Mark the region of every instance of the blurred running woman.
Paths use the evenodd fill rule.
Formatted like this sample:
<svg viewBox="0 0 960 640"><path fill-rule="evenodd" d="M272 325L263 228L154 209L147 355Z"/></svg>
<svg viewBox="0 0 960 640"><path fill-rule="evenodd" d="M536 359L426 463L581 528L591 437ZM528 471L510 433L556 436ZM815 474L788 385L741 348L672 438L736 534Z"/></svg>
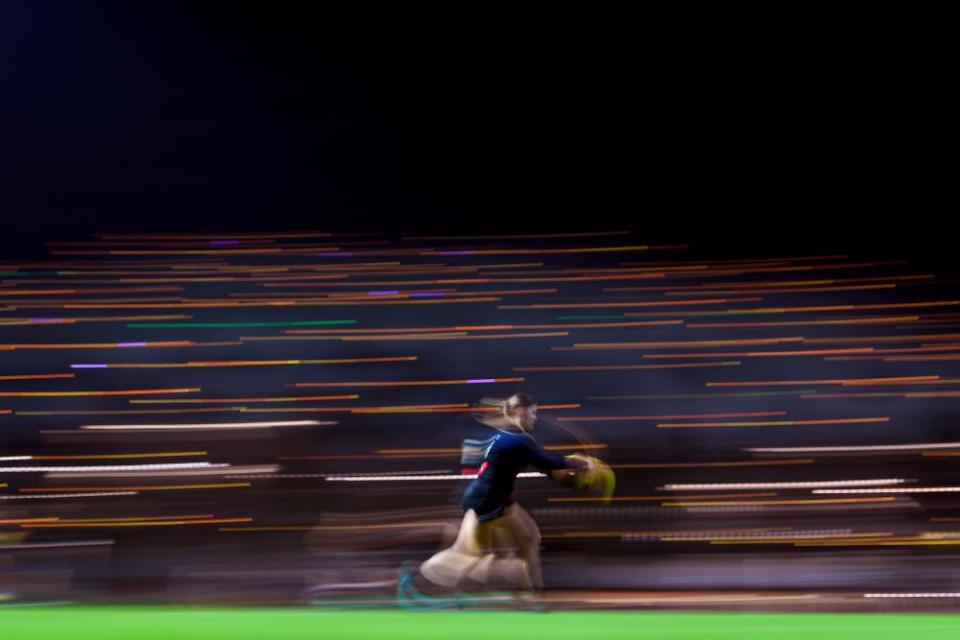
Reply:
<svg viewBox="0 0 960 640"><path fill-rule="evenodd" d="M499 412L482 421L497 430L488 440L465 442L465 456L473 448L480 463L476 478L466 489L462 503L465 514L456 540L451 547L434 555L419 567L420 575L433 585L452 590L471 590L481 587L509 588L529 591L542 589L543 585L540 557L540 532L531 516L512 497L516 477L530 465L549 473L556 479L586 469L588 463L578 456L564 457L544 451L531 435L537 419L537 404L529 394L518 392L501 402ZM496 551L507 546L516 547L517 557L504 557ZM412 589L412 576L401 578L402 585Z"/></svg>

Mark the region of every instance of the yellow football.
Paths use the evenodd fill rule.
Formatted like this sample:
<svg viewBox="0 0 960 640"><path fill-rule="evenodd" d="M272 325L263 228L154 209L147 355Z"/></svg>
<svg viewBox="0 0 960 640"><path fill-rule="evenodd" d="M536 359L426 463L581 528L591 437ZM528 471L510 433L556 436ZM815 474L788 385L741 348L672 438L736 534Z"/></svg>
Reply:
<svg viewBox="0 0 960 640"><path fill-rule="evenodd" d="M570 480L570 485L573 490L602 498L602 503L609 504L615 489L615 474L609 466L598 458L578 454L574 454L568 457L578 459L586 463L586 467L574 473ZM569 473L570 470L563 470Z"/></svg>

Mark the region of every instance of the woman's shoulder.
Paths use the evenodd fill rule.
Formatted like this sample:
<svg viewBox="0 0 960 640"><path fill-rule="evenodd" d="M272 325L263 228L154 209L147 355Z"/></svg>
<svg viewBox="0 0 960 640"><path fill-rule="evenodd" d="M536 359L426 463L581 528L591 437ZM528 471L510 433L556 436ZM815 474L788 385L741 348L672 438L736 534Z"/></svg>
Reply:
<svg viewBox="0 0 960 640"><path fill-rule="evenodd" d="M501 439L510 444L535 444L535 441L532 435L521 431L501 431Z"/></svg>

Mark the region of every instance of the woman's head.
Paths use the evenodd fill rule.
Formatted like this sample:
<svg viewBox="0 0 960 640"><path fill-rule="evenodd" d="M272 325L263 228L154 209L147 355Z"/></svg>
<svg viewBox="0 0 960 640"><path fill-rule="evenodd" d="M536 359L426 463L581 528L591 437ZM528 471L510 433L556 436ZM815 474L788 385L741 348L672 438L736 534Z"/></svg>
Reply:
<svg viewBox="0 0 960 640"><path fill-rule="evenodd" d="M536 402L532 396L524 392L517 392L507 398L502 407L503 414L509 423L521 430L528 433L532 432L536 423L538 410Z"/></svg>

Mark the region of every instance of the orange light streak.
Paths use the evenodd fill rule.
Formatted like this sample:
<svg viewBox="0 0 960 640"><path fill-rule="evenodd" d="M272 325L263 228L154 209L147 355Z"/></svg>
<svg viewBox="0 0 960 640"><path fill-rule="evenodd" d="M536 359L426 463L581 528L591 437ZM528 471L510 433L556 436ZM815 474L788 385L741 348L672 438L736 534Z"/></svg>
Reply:
<svg viewBox="0 0 960 640"><path fill-rule="evenodd" d="M657 428L685 428L708 427L751 427L774 426L800 426L834 424L886 423L890 421L890 417L870 417L868 418L833 419L811 420L781 421L757 422L724 422L702 423L666 423L658 424Z"/></svg>
<svg viewBox="0 0 960 640"><path fill-rule="evenodd" d="M57 397L80 396L112 396L135 395L144 395L154 393L170 393L168 394L199 392L201 388L171 388L167 389L147 389L125 390L91 391L56 391L34 392L0 392L0 397Z"/></svg>
<svg viewBox="0 0 960 640"><path fill-rule="evenodd" d="M119 487L113 486L73 487L38 488L19 488L20 493L59 493L82 492L105 492L128 491L151 491L184 490L216 489L227 488L249 488L252 484L248 482L238 482L236 483L202 484L170 485L144 485Z"/></svg>
<svg viewBox="0 0 960 640"><path fill-rule="evenodd" d="M719 361L715 362L689 363L629 365L581 365L559 366L515 367L512 369L517 372L572 371L608 371L686 368L729 366L740 366L740 361Z"/></svg>
<svg viewBox="0 0 960 640"><path fill-rule="evenodd" d="M305 382L288 384L287 386L300 388L313 387L392 387L415 386L451 385L470 384L475 383L475 381L466 379L462 380L432 380L410 381L375 381L337 382ZM526 378L518 377L511 378L496 378L486 379L493 383L516 382L522 382Z"/></svg>
<svg viewBox="0 0 960 640"><path fill-rule="evenodd" d="M606 308L631 307L689 306L694 305L729 304L747 302L757 302L763 299L758 297L747 297L745 298L721 298L697 300L667 301L621 302L599 303L567 303L523 305L498 305L498 309L509 310L550 309Z"/></svg>
<svg viewBox="0 0 960 640"><path fill-rule="evenodd" d="M702 414L653 415L611 416L591 416L561 417L556 419L557 422L589 422L612 421L643 420L682 419L703 419L716 418L781 416L786 415L787 411L771 411L767 412L714 413Z"/></svg>

